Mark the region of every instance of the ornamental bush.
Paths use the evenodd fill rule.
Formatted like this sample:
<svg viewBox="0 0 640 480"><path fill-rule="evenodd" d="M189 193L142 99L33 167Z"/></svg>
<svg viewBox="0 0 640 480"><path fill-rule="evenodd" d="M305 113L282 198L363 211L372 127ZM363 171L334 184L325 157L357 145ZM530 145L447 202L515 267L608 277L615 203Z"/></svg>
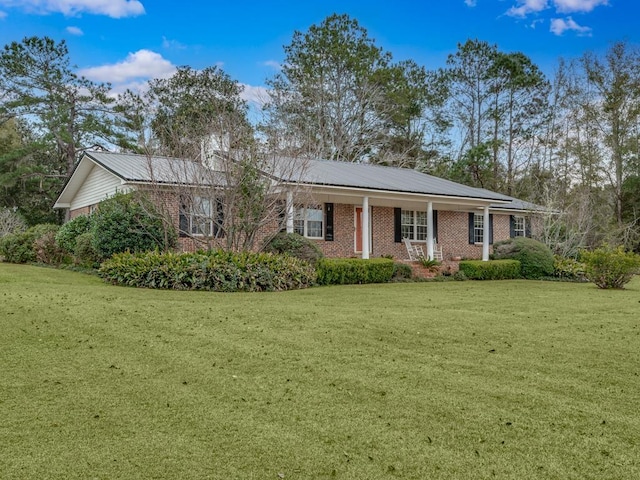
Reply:
<svg viewBox="0 0 640 480"><path fill-rule="evenodd" d="M69 254L74 253L76 248L76 241L79 236L88 232L92 229L93 223L93 217L85 215L80 215L70 220L61 226L55 237L55 240L59 247Z"/></svg>
<svg viewBox="0 0 640 480"><path fill-rule="evenodd" d="M515 260L492 260L488 261L472 260L468 260L459 262L459 270L465 276L457 275L462 279L485 280L496 280L520 278L521 266L519 261Z"/></svg>
<svg viewBox="0 0 640 480"><path fill-rule="evenodd" d="M553 254L549 248L544 244L535 240L524 237L517 237L504 241L496 242L493 247L493 259L510 259L519 261L521 269L521 277L529 279L537 279L554 275L554 259Z"/></svg>
<svg viewBox="0 0 640 480"><path fill-rule="evenodd" d="M400 262L394 262L393 267L392 280L410 280L413 276L413 271L410 265Z"/></svg>
<svg viewBox="0 0 640 480"><path fill-rule="evenodd" d="M636 274L640 273L640 255L630 252L625 252L624 247L613 248L607 245L601 247L592 251L585 251L581 252L580 259L585 265L585 273L588 280L596 284L599 289L623 289L625 284L629 282Z"/></svg>
<svg viewBox="0 0 640 480"><path fill-rule="evenodd" d="M292 233L280 232L275 236L265 245L263 250L266 252L284 254L290 255L308 262L315 266L319 260L324 257L318 246L312 241L296 233Z"/></svg>
<svg viewBox="0 0 640 480"><path fill-rule="evenodd" d="M23 232L6 235L0 239L0 254L6 262L15 263L21 263L34 262L38 260L35 242L47 234L54 235L58 232L59 226L52 224L41 224L32 227Z"/></svg>
<svg viewBox="0 0 640 480"><path fill-rule="evenodd" d="M267 253L253 253L249 252L235 253L218 250L209 252L185 253L158 252L124 253L115 254L101 265L99 273L108 282L120 285L150 288L185 290L205 290L225 292L243 292L276 291L305 288L313 285L316 279L316 272L310 264L294 257Z"/></svg>
<svg viewBox="0 0 640 480"><path fill-rule="evenodd" d="M394 264L393 260L385 258L367 259L354 259L350 258L346 259L334 258L328 259L326 258L319 261L317 265L317 284L324 285L361 284L374 283L382 283L391 281L394 271Z"/></svg>
<svg viewBox="0 0 640 480"><path fill-rule="evenodd" d="M578 282L582 282L586 281L585 273L586 267L584 263L574 259L556 255L554 258L554 277L564 280Z"/></svg>
<svg viewBox="0 0 640 480"><path fill-rule="evenodd" d="M92 232L89 231L78 236L75 242L75 248L73 252L75 259L75 261L78 265L89 268L95 268L99 267L100 259L93 245L94 236Z"/></svg>
<svg viewBox="0 0 640 480"><path fill-rule="evenodd" d="M92 216L93 245L99 257L105 259L116 253L128 251L133 252L151 251L156 249L165 250L172 248L177 244L177 236L173 228L166 224L157 212L152 204L133 192L129 194L118 194L100 203L97 211Z"/></svg>

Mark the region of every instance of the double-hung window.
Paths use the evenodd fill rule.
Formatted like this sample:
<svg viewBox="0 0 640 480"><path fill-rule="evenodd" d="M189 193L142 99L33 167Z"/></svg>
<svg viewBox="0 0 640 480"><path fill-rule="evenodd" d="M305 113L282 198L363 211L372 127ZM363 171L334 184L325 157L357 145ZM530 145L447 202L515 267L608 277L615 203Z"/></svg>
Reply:
<svg viewBox="0 0 640 480"><path fill-rule="evenodd" d="M427 237L427 212L423 211L401 210L401 226L402 238L406 238L413 241L426 241Z"/></svg>
<svg viewBox="0 0 640 480"><path fill-rule="evenodd" d="M513 216L513 237L526 237L526 221L524 216Z"/></svg>
<svg viewBox="0 0 640 480"><path fill-rule="evenodd" d="M294 217L294 231L302 236L310 238L323 238L323 209L319 206L303 206L295 208Z"/></svg>
<svg viewBox="0 0 640 480"><path fill-rule="evenodd" d="M197 196L193 196L188 203L184 213L187 223L186 230L189 235L211 237L219 237L223 236L222 221L223 223L223 207L222 203L219 199Z"/></svg>
<svg viewBox="0 0 640 480"><path fill-rule="evenodd" d="M475 213L473 221L473 243L483 243L484 239L484 215Z"/></svg>

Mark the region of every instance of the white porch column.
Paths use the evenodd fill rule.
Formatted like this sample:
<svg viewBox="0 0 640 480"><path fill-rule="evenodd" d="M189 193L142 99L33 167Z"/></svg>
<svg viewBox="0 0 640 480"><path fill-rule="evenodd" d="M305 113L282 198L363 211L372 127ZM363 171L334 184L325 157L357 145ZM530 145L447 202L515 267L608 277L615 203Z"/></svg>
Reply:
<svg viewBox="0 0 640 480"><path fill-rule="evenodd" d="M286 196L286 233L294 233L294 212L293 195L292 191L288 190Z"/></svg>
<svg viewBox="0 0 640 480"><path fill-rule="evenodd" d="M367 196L364 196L362 203L362 259L369 259L370 248L369 241L369 225L370 221L369 216L369 200Z"/></svg>
<svg viewBox="0 0 640 480"><path fill-rule="evenodd" d="M430 261L434 259L434 247L433 224L433 202L429 201L427 204L427 257Z"/></svg>
<svg viewBox="0 0 640 480"><path fill-rule="evenodd" d="M482 261L488 261L489 259L490 232L490 224L489 207L485 205L484 209L483 224L483 234L482 257Z"/></svg>

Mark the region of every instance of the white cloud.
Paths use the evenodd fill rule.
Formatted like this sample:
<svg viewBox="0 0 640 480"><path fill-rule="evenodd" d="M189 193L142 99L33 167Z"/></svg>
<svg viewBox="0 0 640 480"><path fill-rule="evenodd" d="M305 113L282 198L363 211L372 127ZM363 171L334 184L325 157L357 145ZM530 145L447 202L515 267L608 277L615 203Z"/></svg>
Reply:
<svg viewBox="0 0 640 480"><path fill-rule="evenodd" d="M477 4L477 0L464 0L464 2L467 6L471 7L475 7Z"/></svg>
<svg viewBox="0 0 640 480"><path fill-rule="evenodd" d="M0 11L0 20L2 20L6 18L7 17L7 13L3 11Z"/></svg>
<svg viewBox="0 0 640 480"><path fill-rule="evenodd" d="M240 97L250 103L254 104L259 107L263 106L268 102L270 98L268 89L264 87L258 86L253 86L245 84L240 84L243 88Z"/></svg>
<svg viewBox="0 0 640 480"><path fill-rule="evenodd" d="M567 17L567 20L563 19L555 18L551 20L551 24L550 31L556 35L563 35L567 31L573 31L577 32L581 36L590 36L592 30L590 27L582 26L576 23L571 17Z"/></svg>
<svg viewBox="0 0 640 480"><path fill-rule="evenodd" d="M599 6L609 5L609 0L554 0L555 9L560 13L589 12L590 12Z"/></svg>
<svg viewBox="0 0 640 480"><path fill-rule="evenodd" d="M113 18L118 18L141 15L145 13L144 5L138 0L0 0L0 5L11 8L19 8L27 12L40 14L61 13L67 16L74 16L83 13L102 15L106 15Z"/></svg>
<svg viewBox="0 0 640 480"><path fill-rule="evenodd" d="M185 45L176 40L167 39L167 38L163 36L162 39L162 47L166 49L170 49L183 50L187 48Z"/></svg>
<svg viewBox="0 0 640 480"><path fill-rule="evenodd" d="M549 7L548 0L518 0L518 6L513 6L505 13L509 16L523 18L532 13L537 13L543 11Z"/></svg>
<svg viewBox="0 0 640 480"><path fill-rule="evenodd" d="M81 36L85 34L84 33L80 28L74 26L70 26L66 28L66 30L69 34L77 36Z"/></svg>
<svg viewBox="0 0 640 480"><path fill-rule="evenodd" d="M165 59L158 53L148 50L143 49L134 53L130 53L124 61L114 64L81 69L79 73L84 76L95 81L106 82L117 84L137 79L143 79L167 77L174 73L176 68L171 62Z"/></svg>
<svg viewBox="0 0 640 480"><path fill-rule="evenodd" d="M269 60L264 62L263 61L262 65L273 68L275 70L282 70L282 65L278 62L274 60Z"/></svg>

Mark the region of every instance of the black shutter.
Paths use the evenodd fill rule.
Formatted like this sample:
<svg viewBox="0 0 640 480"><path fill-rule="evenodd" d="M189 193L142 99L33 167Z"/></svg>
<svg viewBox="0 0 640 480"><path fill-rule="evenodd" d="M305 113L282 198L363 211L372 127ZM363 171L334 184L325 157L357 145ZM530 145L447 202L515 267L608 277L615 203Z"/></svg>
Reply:
<svg viewBox="0 0 640 480"><path fill-rule="evenodd" d="M526 217L524 218L525 224L525 236L529 238L532 238L531 223L531 217Z"/></svg>
<svg viewBox="0 0 640 480"><path fill-rule="evenodd" d="M215 201L216 214L213 226L213 236L216 238L222 238L225 236L224 225L224 204L222 198L216 198Z"/></svg>
<svg viewBox="0 0 640 480"><path fill-rule="evenodd" d="M179 202L180 202L179 209L179 237L189 237L189 220L187 214L188 208L186 204L186 200L184 197L180 197Z"/></svg>
<svg viewBox="0 0 640 480"><path fill-rule="evenodd" d="M401 208L394 208L394 243L398 243L402 242L402 238L401 217Z"/></svg>
<svg viewBox="0 0 640 480"><path fill-rule="evenodd" d="M474 221L475 213L471 212L468 216L468 226L469 232L468 230L469 236L469 244L475 244L474 227Z"/></svg>
<svg viewBox="0 0 640 480"><path fill-rule="evenodd" d="M435 209L433 212L433 237L435 242L438 243L438 221L437 223L438 217L438 213Z"/></svg>
<svg viewBox="0 0 640 480"><path fill-rule="evenodd" d="M334 241L334 203L325 203L325 232L324 239L327 241Z"/></svg>
<svg viewBox="0 0 640 480"><path fill-rule="evenodd" d="M493 244L493 214L490 214L489 217L489 244Z"/></svg>
<svg viewBox="0 0 640 480"><path fill-rule="evenodd" d="M515 219L513 215L510 215L510 238L515 238Z"/></svg>

